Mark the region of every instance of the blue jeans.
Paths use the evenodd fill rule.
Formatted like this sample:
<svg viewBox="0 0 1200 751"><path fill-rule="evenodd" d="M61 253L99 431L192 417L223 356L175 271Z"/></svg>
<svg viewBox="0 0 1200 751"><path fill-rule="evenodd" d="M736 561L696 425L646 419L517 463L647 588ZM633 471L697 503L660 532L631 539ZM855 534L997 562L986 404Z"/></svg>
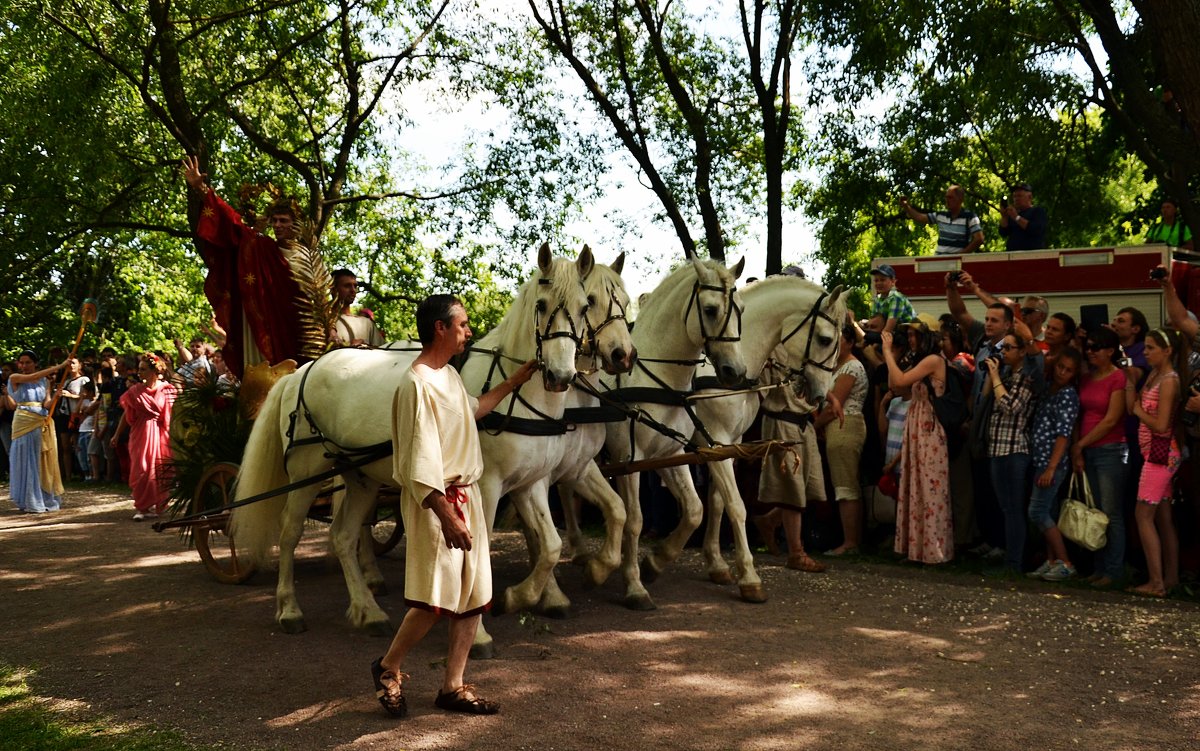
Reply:
<svg viewBox="0 0 1200 751"><path fill-rule="evenodd" d="M1042 488L1036 485L1036 477L1040 475L1041 471L1035 471L1035 482L1033 486L1028 513L1029 520L1035 524L1039 530L1044 531L1056 527L1060 508L1058 493L1060 488L1068 473L1067 464L1060 463L1059 467L1055 470L1050 487Z"/></svg>
<svg viewBox="0 0 1200 751"><path fill-rule="evenodd" d="M1128 446L1123 442L1087 448L1083 450L1085 469L1095 503L1109 518L1105 547L1096 552L1095 563L1096 571L1115 580L1124 576L1124 560L1126 539L1123 497L1128 466Z"/></svg>
<svg viewBox="0 0 1200 751"><path fill-rule="evenodd" d="M1015 453L1004 456L990 458L991 477L996 497L1004 519L1005 543L1005 567L1014 571L1022 570L1027 529L1027 525L1024 504L1027 492L1027 480L1031 457L1026 453Z"/></svg>

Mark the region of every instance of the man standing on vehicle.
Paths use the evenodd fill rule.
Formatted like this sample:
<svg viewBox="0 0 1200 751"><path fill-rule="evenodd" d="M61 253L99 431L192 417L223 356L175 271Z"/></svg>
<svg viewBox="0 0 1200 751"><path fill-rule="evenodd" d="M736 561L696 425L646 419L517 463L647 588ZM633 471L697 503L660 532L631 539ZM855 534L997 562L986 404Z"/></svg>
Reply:
<svg viewBox="0 0 1200 751"><path fill-rule="evenodd" d="M1042 206L1033 206L1032 189L1028 183L1020 183L1013 187L1011 193L1011 203L1002 201L999 228L1000 235L1007 238L1006 250L1011 251L1038 250L1046 247L1046 233L1048 222L1048 214Z"/></svg>
<svg viewBox="0 0 1200 751"><path fill-rule="evenodd" d="M935 255L965 254L974 252L983 244L984 238L979 219L976 215L964 209L965 191L960 185L951 185L947 190L945 197L947 211L936 211L924 213L912 207L907 197L901 198L900 202L906 213L910 218L922 224L935 223L938 229L938 243L935 251Z"/></svg>
<svg viewBox="0 0 1200 751"><path fill-rule="evenodd" d="M491 411L500 401L532 376L538 365L528 361L505 380L476 399L468 394L456 370L448 365L451 358L463 352L471 334L464 307L454 295L438 294L423 300L415 314L422 351L402 378L393 400L393 478L402 491L402 513L407 539L404 593L408 611L386 654L371 665L377 698L388 713L403 717L408 710L400 671L408 653L441 617L449 618L449 647L444 678L434 705L442 709L475 714L495 714L499 705L481 698L464 681L466 662L482 613L492 606L492 590L487 524L477 483L484 466L475 422Z"/></svg>
<svg viewBox="0 0 1200 751"><path fill-rule="evenodd" d="M896 273L892 266L884 263L870 271L877 298L873 301L870 320L872 330L892 333L898 325L916 319L915 312L908 298L896 286Z"/></svg>
<svg viewBox="0 0 1200 751"><path fill-rule="evenodd" d="M353 313L351 307L357 295L358 283L356 275L348 269L342 268L332 272L333 287L332 292L339 314L330 340L341 346L354 346L379 347L385 343L384 336L375 325L374 320L366 315Z"/></svg>

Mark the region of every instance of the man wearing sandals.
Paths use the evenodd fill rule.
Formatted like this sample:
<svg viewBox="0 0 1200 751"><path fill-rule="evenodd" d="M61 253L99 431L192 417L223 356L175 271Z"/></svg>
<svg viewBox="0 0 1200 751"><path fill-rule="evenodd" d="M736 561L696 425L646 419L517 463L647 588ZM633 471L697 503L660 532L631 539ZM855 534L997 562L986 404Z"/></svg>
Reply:
<svg viewBox="0 0 1200 751"><path fill-rule="evenodd" d="M463 352L471 332L462 303L452 295L432 295L419 305L415 317L422 350L402 379L393 400L393 477L402 492L402 515L407 537L405 587L405 603L410 607L386 654L371 665L378 700L389 714L402 717L408 712L403 683L408 676L400 672L407 655L441 617L449 619L449 647L445 675L434 705L442 709L477 714L494 714L499 705L481 698L463 681L466 662L482 613L491 607L492 590L487 527L477 483L484 466L475 423L517 387L530 379L537 366L534 360L524 364L513 375L477 399L468 394L456 370L446 365L453 356Z"/></svg>

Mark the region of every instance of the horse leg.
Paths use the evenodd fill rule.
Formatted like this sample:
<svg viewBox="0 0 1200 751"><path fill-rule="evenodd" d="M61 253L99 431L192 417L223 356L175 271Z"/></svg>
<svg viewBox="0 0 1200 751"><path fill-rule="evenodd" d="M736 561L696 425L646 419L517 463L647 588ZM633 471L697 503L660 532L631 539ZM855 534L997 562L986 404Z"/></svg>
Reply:
<svg viewBox="0 0 1200 751"><path fill-rule="evenodd" d="M573 484L562 482L557 485L566 531L566 548L572 556L572 562L578 565L586 563L587 557L583 544L583 537L580 525L579 512L579 500Z"/></svg>
<svg viewBox="0 0 1200 751"><path fill-rule="evenodd" d="M548 480L544 478L527 487L509 493L525 525L527 543L530 549L532 569L529 575L521 582L504 590L503 612L511 612L534 608L541 599L548 578L552 577L553 570L561 555L562 541L553 523L548 504ZM569 601L557 605L564 613L569 608Z"/></svg>
<svg viewBox="0 0 1200 751"><path fill-rule="evenodd" d="M313 485L290 492L283 512L282 529L279 540L278 580L276 594L276 621L285 633L296 634L304 632L307 628L295 594L294 577L294 567L295 551L302 536L308 511L319 489Z"/></svg>
<svg viewBox="0 0 1200 751"><path fill-rule="evenodd" d="M732 459L709 463L711 481L708 490L708 517L705 532L703 549L708 569L709 580L718 584L732 584L734 580L727 564L720 551L720 525L727 501L721 483L715 481L719 468L732 463Z"/></svg>
<svg viewBox="0 0 1200 751"><path fill-rule="evenodd" d="M642 563L642 576L651 582L670 563L680 555L688 539L701 523L703 514L703 505L697 494L689 471L686 466L678 466L659 470L660 476L680 505L680 523L660 544L654 551L646 556Z"/></svg>
<svg viewBox="0 0 1200 751"><path fill-rule="evenodd" d="M601 509L605 522L605 538L600 548L587 562L586 586L601 586L621 563L622 535L626 527L627 513L621 496L614 491L602 474L596 464L592 461L587 467L577 486L583 495Z"/></svg>
<svg viewBox="0 0 1200 751"><path fill-rule="evenodd" d="M486 630L483 623L483 619L480 619L474 640L469 652L469 658L473 660L490 659L494 659L495 655L495 648L493 638Z"/></svg>
<svg viewBox="0 0 1200 751"><path fill-rule="evenodd" d="M626 586L624 604L632 610L652 610L656 608L641 580L639 561L639 540L643 524L639 495L639 472L617 477L619 492L625 504L626 520L623 532L622 545L621 567Z"/></svg>
<svg viewBox="0 0 1200 751"><path fill-rule="evenodd" d="M744 502L737 487L731 459L710 464L710 483L713 491L724 499L724 508L728 515L733 535L735 567L738 573L738 584L741 597L745 602L758 603L766 602L766 593L755 569L746 531L747 513ZM710 518L710 530L713 523Z"/></svg>
<svg viewBox="0 0 1200 751"><path fill-rule="evenodd" d="M332 546L340 562L350 599L346 617L355 627L365 627L372 635L389 636L395 633L387 616L376 602L363 570L361 538L367 516L373 514L378 483L366 480L363 476L348 473L342 477L346 486L345 497L335 509L330 532ZM378 571L373 559L373 552L368 548L366 552L371 557L370 566Z"/></svg>

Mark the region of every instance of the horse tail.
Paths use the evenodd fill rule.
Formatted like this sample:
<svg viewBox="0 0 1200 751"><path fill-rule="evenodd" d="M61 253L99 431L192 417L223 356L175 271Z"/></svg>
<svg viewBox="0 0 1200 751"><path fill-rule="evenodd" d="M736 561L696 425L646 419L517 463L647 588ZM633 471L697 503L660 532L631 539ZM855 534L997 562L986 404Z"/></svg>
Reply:
<svg viewBox="0 0 1200 751"><path fill-rule="evenodd" d="M236 484L236 500L252 497L287 485L290 479L287 473L284 460L284 438L281 432L282 405L287 382L293 377L289 375L280 379L269 391L256 418L246 445ZM283 493L234 509L230 522L230 532L239 549L248 560L259 566L264 566L269 560L272 550L278 543L282 530L282 516L289 494Z"/></svg>

